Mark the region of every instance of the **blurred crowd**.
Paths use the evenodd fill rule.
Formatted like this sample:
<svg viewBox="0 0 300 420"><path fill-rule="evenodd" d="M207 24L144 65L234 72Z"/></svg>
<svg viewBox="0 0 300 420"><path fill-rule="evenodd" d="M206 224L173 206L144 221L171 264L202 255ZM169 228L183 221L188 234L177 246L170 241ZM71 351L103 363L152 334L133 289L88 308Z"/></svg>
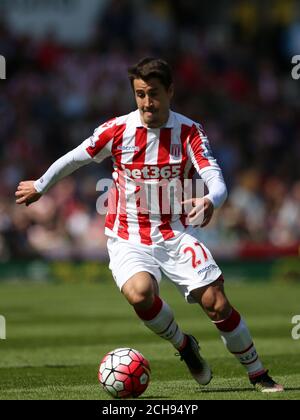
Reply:
<svg viewBox="0 0 300 420"><path fill-rule="evenodd" d="M0 261L44 256L50 258L98 258L105 255L104 218L96 213L97 180L110 176L111 163L107 161L100 165L92 164L59 183L36 204L28 208L15 207L14 192L20 180L40 178L52 162L90 136L95 127L111 117L126 114L134 109L134 100L127 78L127 67L147 55L161 56L169 61L174 71L176 92L172 109L204 124L214 152L223 170L230 194L227 203L204 233L210 246L221 255L235 252L245 243L266 244L277 247L289 247L300 243L300 82L292 79L291 57L300 53L300 10L294 0L199 2L195 0L110 0L99 17L89 44L81 47L70 47L59 42L53 32L39 40L26 35L16 35L3 20L0 24L0 53L7 59L7 80L0 82L0 237Z"/></svg>

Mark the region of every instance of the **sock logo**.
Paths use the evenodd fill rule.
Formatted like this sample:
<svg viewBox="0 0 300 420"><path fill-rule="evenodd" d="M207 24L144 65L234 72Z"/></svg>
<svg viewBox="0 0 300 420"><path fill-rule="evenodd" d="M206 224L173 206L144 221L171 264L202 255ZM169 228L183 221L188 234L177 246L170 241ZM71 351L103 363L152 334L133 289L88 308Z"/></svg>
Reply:
<svg viewBox="0 0 300 420"><path fill-rule="evenodd" d="M295 340L299 340L300 338L300 315L295 315L292 319L292 324L296 324L294 328L292 330L292 338Z"/></svg>
<svg viewBox="0 0 300 420"><path fill-rule="evenodd" d="M4 316L0 315L0 340L5 340L6 338L6 321Z"/></svg>
<svg viewBox="0 0 300 420"><path fill-rule="evenodd" d="M251 353L245 356L241 356L240 358L240 362L243 363L248 363L252 361L256 356L257 358L257 353L255 348Z"/></svg>

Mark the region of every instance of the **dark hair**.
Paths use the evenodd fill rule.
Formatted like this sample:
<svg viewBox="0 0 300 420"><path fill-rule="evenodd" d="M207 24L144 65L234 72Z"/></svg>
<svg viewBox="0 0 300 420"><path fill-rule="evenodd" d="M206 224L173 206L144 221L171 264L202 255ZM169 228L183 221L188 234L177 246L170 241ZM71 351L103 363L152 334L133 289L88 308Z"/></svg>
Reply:
<svg viewBox="0 0 300 420"><path fill-rule="evenodd" d="M133 87L133 81L137 79L141 79L147 82L152 78L159 79L163 86L168 90L173 82L172 73L169 64L165 61L161 59L157 59L149 57L146 57L141 60L135 65L128 69L128 73L131 84Z"/></svg>

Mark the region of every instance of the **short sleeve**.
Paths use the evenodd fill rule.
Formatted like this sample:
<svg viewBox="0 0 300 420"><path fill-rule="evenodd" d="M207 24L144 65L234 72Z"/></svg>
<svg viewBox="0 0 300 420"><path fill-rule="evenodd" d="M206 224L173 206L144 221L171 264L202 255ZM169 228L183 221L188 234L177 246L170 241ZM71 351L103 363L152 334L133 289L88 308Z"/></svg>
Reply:
<svg viewBox="0 0 300 420"><path fill-rule="evenodd" d="M114 138L116 130L116 118L103 124L96 129L91 137L85 140L82 144L85 150L92 159L98 163L99 163L111 155L112 145Z"/></svg>

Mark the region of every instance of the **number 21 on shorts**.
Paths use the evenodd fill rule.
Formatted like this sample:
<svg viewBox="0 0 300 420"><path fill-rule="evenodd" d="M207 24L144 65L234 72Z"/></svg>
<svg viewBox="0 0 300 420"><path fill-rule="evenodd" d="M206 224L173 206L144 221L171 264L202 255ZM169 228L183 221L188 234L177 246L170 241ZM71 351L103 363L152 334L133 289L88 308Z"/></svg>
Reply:
<svg viewBox="0 0 300 420"><path fill-rule="evenodd" d="M183 253L186 254L190 253L192 257L192 265L195 270L199 265L203 263L208 261L208 255L204 247L201 243L197 242L195 242L193 247L189 246L189 247L184 248Z"/></svg>

